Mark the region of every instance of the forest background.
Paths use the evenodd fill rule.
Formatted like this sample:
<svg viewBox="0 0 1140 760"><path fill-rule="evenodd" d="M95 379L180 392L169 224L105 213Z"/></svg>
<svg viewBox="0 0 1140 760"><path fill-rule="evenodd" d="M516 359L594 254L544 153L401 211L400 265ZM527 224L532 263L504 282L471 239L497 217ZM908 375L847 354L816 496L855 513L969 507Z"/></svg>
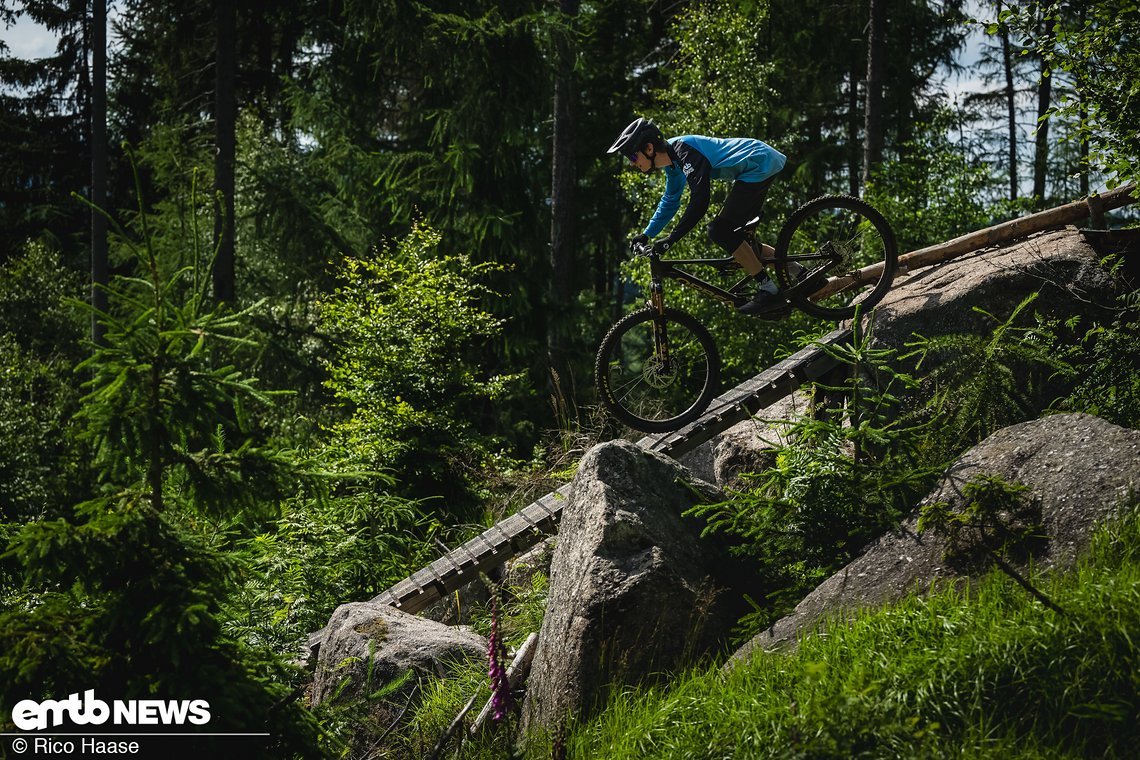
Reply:
<svg viewBox="0 0 1140 760"><path fill-rule="evenodd" d="M370 597L552 483L589 443L621 433L596 412L590 375L593 352L607 325L639 300L637 266L625 261L624 238L640 229L661 190L603 152L634 115L653 116L668 133L759 136L790 157L764 210L767 236L801 202L830 191L862 195L886 213L905 251L1136 178L1140 10L1127 0L1063 3L906 0L371 2L122 2L106 5L46 0L0 4L4 24L35 21L58 41L54 54L28 60L0 47L0 545L0 716L21 698L53 698L92 686L115 697L217 695L217 730L268 726L284 745L304 750L335 743L336 722L301 705L290 660L340 602ZM802 317L743 330L736 316L678 294L677 301L709 322L723 350L728 383L749 376L829 327ZM968 72L959 63L966 37L982 33ZM705 251L702 235L692 234L684 249Z"/></svg>

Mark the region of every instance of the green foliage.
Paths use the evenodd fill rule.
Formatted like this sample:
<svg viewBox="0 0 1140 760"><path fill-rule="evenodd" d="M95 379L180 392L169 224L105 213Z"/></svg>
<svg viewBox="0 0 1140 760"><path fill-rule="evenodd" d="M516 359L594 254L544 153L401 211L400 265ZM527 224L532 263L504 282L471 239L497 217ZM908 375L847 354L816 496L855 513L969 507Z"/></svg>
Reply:
<svg viewBox="0 0 1140 760"><path fill-rule="evenodd" d="M85 331L81 311L68 302L82 293L82 278L63 264L60 254L42 243L28 243L22 254L4 263L0 271L0 334L8 334L24 350L43 359L73 359L78 355L77 346Z"/></svg>
<svg viewBox="0 0 1140 760"><path fill-rule="evenodd" d="M1070 395L1058 404L1060 408L1092 414L1124 427L1140 429L1140 356L1135 349L1140 338L1140 323L1134 310L1122 307L1111 322L1095 325L1088 330L1071 360L1072 364L1083 368ZM1134 293L1124 299L1125 306L1137 297Z"/></svg>
<svg viewBox="0 0 1140 760"><path fill-rule="evenodd" d="M306 59L291 87L292 128L306 137L321 183L314 210L324 220L326 208L342 207L346 240L365 223L372 234L355 254L362 257L380 236L397 238L422 219L443 237L445 249L468 251L473 261L509 264L511 270L487 270L496 295L488 297L487 310L514 317L510 329L484 344L484 365L493 373L527 372L534 387L544 384L547 324L563 315L546 315L540 311L550 287L547 251L550 226L547 199L549 182L549 64L541 52L548 24L562 22L535 0L479 1L457 5L346 3L333 23L312 28L312 42L323 53ZM522 408L532 420L544 412L532 393L502 395L499 403L512 410ZM525 434L528 427L492 410L484 414Z"/></svg>
<svg viewBox="0 0 1140 760"><path fill-rule="evenodd" d="M0 520L20 521L58 511L75 492L80 456L68 433L78 398L68 366L62 362L39 359L20 348L12 334L3 332L0 336Z"/></svg>
<svg viewBox="0 0 1140 760"><path fill-rule="evenodd" d="M966 575L971 565L978 566L978 560L990 561L1049 608L1060 614L1065 614L1063 610L1023 576L1009 560L1022 563L1031 561L1034 549L1039 548L1046 537L1040 521L1040 504L1027 498L1028 488L1018 483L1009 483L999 476L985 473L974 476L961 490L966 503L962 509L954 512L945 501L922 505L918 526L919 532L932 530L945 536L948 542L947 561L961 564Z"/></svg>
<svg viewBox="0 0 1140 760"><path fill-rule="evenodd" d="M216 731L269 730L283 746L312 755L316 750L319 730L310 715L296 706L277 707L287 694L290 675L272 653L247 647L221 634L219 604L233 571L233 560L170 521L141 495L127 493L119 501L95 500L79 506L71 518L30 523L14 537L7 555L21 565L29 593L26 603L0 615L0 701L8 709L22 698L58 698L92 688L107 699L208 699L211 711L211 728Z"/></svg>
<svg viewBox="0 0 1140 760"><path fill-rule="evenodd" d="M758 4L751 13L741 13L737 3L715 2L698 5L676 19L672 31L676 40L677 52L671 63L668 83L659 93L659 104L667 130L673 135L694 134L763 136L769 131L767 115L761 105L772 100L775 94L768 81L776 64L764 55L763 45L767 35L769 10L766 3Z"/></svg>
<svg viewBox="0 0 1140 760"><path fill-rule="evenodd" d="M1021 301L1004 321L977 306L973 310L995 324L992 333L952 334L928 338L919 336L907 346L914 349L903 358L917 358L916 369L922 369L924 363L931 363L925 378L930 390L927 413L943 422L931 430L929 445L935 457L952 457L1000 428L1035 417L1039 410L1048 406L1052 398L1043 398L1055 390L1050 381L1075 374L1074 368L1056 348L1056 338L1048 328L1015 326L1018 319L1036 300L1038 293L1034 292Z"/></svg>
<svg viewBox="0 0 1140 760"><path fill-rule="evenodd" d="M245 563L243 585L227 604L227 631L244 641L282 652L300 652L309 633L322 627L338 604L372 598L434 559L437 550L432 540L441 526L426 516L423 506L386 493L392 482L375 477L363 478L345 494L315 500L305 492L283 504L282 513L272 526L239 544Z"/></svg>
<svg viewBox="0 0 1140 760"><path fill-rule="evenodd" d="M917 527L919 531L933 530L947 535L953 552L968 549L980 538L990 549L1003 555L1033 536L1025 531L1010 531L1008 522L1011 516L1022 510L1028 487L1017 483L1008 483L998 476L982 474L973 478L963 487L962 494L967 504L962 510L955 512L944 501L923 505ZM1040 525L1025 527L1031 532Z"/></svg>
<svg viewBox="0 0 1140 760"><path fill-rule="evenodd" d="M707 520L707 531L723 531L744 540L735 550L754 558L769 595L742 623L743 633L750 636L791 607L804 593L856 556L866 543L896 522L910 506L914 497L930 484L942 464L924 464L920 450L927 428L900 421L900 392L914 388L916 380L892 368L894 350L872 347L866 334L848 346L825 347L849 372L841 386L817 386L817 390L846 396L846 405L836 413L802 417L792 422L774 443L775 465L751 476L749 489L725 503L697 506L690 512Z"/></svg>
<svg viewBox="0 0 1140 760"><path fill-rule="evenodd" d="M1140 31L1140 8L1130 0L1099 0L1094 3L1070 7L1062 2L1040 3L1048 33L1038 34L1034 16L1038 5L1019 6L1005 20L1028 37L1030 47L1051 66L1072 78L1076 96L1062 98L1054 111L1075 122L1074 141L1089 143L1090 163L1108 174L1110 186L1136 180L1140 141L1135 125L1140 121L1140 100L1136 97L1140 84L1140 53L1133 43Z"/></svg>
<svg viewBox="0 0 1140 760"><path fill-rule="evenodd" d="M83 330L77 310L64 303L79 294L80 280L60 263L59 256L40 244L28 244L24 254L0 267L0 519L16 522L57 511L77 493L79 452L67 433L79 398L71 372Z"/></svg>
<svg viewBox="0 0 1140 760"><path fill-rule="evenodd" d="M422 224L396 244L365 259L343 259L339 271L342 284L321 306L323 328L335 339L338 351L327 363L328 385L349 415L331 429L333 453L350 468L391 469L399 472L403 483L414 495L462 496L468 486L455 465L479 457L488 442L470 422L479 408L502 395L513 377L483 375L480 359L488 341L501 331L502 322L487 311L482 302L490 293L479 281L502 266L473 263L464 256L439 255L440 235Z"/></svg>
<svg viewBox="0 0 1140 760"><path fill-rule="evenodd" d="M619 695L593 722L577 728L570 741L570 757L644 758L739 757L759 758L886 757L1009 757L1034 758L1129 757L1140 737L1133 717L1140 708L1134 683L1140 655L1134 632L1140 624L1140 520L1133 509L1118 523L1099 531L1083 563L1074 572L1049 578L1043 585L1071 614L1061 616L1032 602L1006 575L992 574L974 589L950 588L861 615L854 622L835 621L822 636L806 637L793 654L761 652L726 674L718 670L694 673L665 688ZM544 757L539 746L528 757Z"/></svg>
<svg viewBox="0 0 1140 760"><path fill-rule="evenodd" d="M235 582L240 563L227 546L226 519L274 508L274 499L297 482L314 482L304 462L259 440L245 410L248 404L269 404L272 395L258 390L255 381L226 360L228 349L245 341L247 313L207 306L203 261L196 250L171 249L149 234L148 215L140 209L137 236L120 229L118 238L144 267L145 277L119 277L108 289L109 310L98 316L105 330L103 341L79 367L88 377L77 414L99 484L95 494L60 519L40 519L12 532L5 560L16 567L21 604L8 607L0 618L0 701L7 709L22 697L54 698L93 687L110 698L207 698L212 709L211 727L218 731L269 730L276 744L265 756L278 756L284 751L313 755L319 752L319 730L311 714L288 699L292 675L278 652L241 644L223 633L223 600Z"/></svg>
<svg viewBox="0 0 1140 760"><path fill-rule="evenodd" d="M290 461L286 455L258 445L246 411L249 404L270 404L272 394L260 391L253 380L225 360L225 348L249 341L242 335L250 309L232 314L226 306L209 307L205 297L207 281L198 255L192 265L164 272L143 213L141 249L124 234L123 239L145 266L147 277L120 277L106 289L113 309L100 316L106 338L77 369L91 373L78 417L84 426L83 438L91 444L95 469L112 490L146 483L154 509L162 510L168 484L185 494L197 508L218 513L253 507L284 492Z"/></svg>
<svg viewBox="0 0 1140 760"><path fill-rule="evenodd" d="M954 114L943 109L928 123L915 125L915 135L899 147L899 157L885 162L877 169L864 193L865 198L890 220L896 235L900 254L950 239L988 225L992 217L983 202L994 179L988 166L976 162L949 139L949 132L954 126Z"/></svg>
<svg viewBox="0 0 1140 760"><path fill-rule="evenodd" d="M414 732L407 730L401 753L395 756L409 760L427 757L449 725L472 696L479 694L474 709L468 716L468 726L491 693L488 680L487 663L482 661L470 661L459 668L448 678L431 679L425 684L423 700L415 709L411 722ZM500 748L497 757L507 757L506 749L509 741L501 731L496 740L487 741L485 736L483 742ZM467 732L461 729L461 735Z"/></svg>

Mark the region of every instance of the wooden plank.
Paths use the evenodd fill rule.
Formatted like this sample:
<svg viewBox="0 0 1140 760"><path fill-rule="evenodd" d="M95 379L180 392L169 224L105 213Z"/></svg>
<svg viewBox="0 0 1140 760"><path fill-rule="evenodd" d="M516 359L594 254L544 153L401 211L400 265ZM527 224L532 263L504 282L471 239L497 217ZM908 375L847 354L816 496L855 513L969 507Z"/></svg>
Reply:
<svg viewBox="0 0 1140 760"><path fill-rule="evenodd" d="M501 523L496 523L486 530L483 534L492 538L497 537L500 539L500 543L496 544L496 548L504 544L509 547L511 545L513 537L509 534L501 527Z"/></svg>
<svg viewBox="0 0 1140 760"><path fill-rule="evenodd" d="M556 519L560 516L561 510L561 504L555 502L552 493L548 495L530 505L523 509L531 509L534 511L540 511L546 515L551 519Z"/></svg>
<svg viewBox="0 0 1140 760"><path fill-rule="evenodd" d="M468 541L458 547L452 553L458 556L459 564L464 567L471 566L477 566L478 562L478 558L474 551L470 541Z"/></svg>

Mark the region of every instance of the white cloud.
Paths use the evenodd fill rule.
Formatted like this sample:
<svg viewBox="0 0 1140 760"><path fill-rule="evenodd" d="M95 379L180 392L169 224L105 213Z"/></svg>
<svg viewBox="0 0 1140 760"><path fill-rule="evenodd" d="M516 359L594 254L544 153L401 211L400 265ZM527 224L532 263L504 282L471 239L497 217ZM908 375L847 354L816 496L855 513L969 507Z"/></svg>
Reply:
<svg viewBox="0 0 1140 760"><path fill-rule="evenodd" d="M28 59L44 58L55 54L58 39L55 34L25 17L20 17L13 26L0 31L0 37L8 46L10 55L17 58Z"/></svg>

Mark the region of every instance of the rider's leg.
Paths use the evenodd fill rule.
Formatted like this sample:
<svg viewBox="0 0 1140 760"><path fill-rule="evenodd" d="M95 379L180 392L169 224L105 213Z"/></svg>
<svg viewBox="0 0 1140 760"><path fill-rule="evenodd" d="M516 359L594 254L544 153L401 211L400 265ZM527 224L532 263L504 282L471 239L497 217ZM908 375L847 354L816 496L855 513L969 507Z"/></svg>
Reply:
<svg viewBox="0 0 1140 760"><path fill-rule="evenodd" d="M775 252L772 246L765 244L756 244L760 248L759 257L748 240L743 240L732 253L733 258L744 270L748 274L754 277L762 273L767 261L774 259Z"/></svg>
<svg viewBox="0 0 1140 760"><path fill-rule="evenodd" d="M744 225L757 216L763 204L772 179L757 183L735 181L721 211L709 224L709 238L728 252L756 282L756 293L752 299L738 308L741 312L751 314L791 308L778 296L779 288L765 270L766 263L774 258L775 252L772 246L760 243L753 244L743 230Z"/></svg>
<svg viewBox="0 0 1140 760"><path fill-rule="evenodd" d="M735 258L749 274L755 274L760 266L752 250L746 241L746 234L742 228L760 213L772 179L761 182L734 182L721 210L708 226L708 235L710 240ZM770 257L770 247L767 247L769 252L763 255Z"/></svg>
<svg viewBox="0 0 1140 760"><path fill-rule="evenodd" d="M731 253L734 259L743 269L748 274L755 277L763 271L764 266L757 257L756 253L748 241L744 241Z"/></svg>

